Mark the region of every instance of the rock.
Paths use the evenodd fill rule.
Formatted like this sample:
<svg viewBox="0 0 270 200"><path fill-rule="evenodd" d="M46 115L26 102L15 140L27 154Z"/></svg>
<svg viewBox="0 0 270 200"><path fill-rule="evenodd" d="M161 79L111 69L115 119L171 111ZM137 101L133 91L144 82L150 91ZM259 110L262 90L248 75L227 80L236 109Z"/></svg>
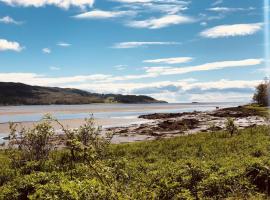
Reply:
<svg viewBox="0 0 270 200"><path fill-rule="evenodd" d="M148 119L163 119L176 118L181 117L187 115L195 115L199 113L200 112L195 111L194 112L190 112L176 113L156 113L152 114L144 115L139 116L139 118Z"/></svg>
<svg viewBox="0 0 270 200"><path fill-rule="evenodd" d="M1 138L4 140L9 140L11 138L8 136L6 137Z"/></svg>
<svg viewBox="0 0 270 200"><path fill-rule="evenodd" d="M161 131L168 131L181 130L192 129L196 128L199 123L200 122L196 119L191 118L191 119L174 120L172 119L163 121L157 124L157 129Z"/></svg>
<svg viewBox="0 0 270 200"><path fill-rule="evenodd" d="M257 111L240 106L236 107L234 107L228 108L220 109L211 113L210 115L212 116L219 117L226 117L226 118L230 117L239 118L244 117L255 116L260 115L257 112Z"/></svg>

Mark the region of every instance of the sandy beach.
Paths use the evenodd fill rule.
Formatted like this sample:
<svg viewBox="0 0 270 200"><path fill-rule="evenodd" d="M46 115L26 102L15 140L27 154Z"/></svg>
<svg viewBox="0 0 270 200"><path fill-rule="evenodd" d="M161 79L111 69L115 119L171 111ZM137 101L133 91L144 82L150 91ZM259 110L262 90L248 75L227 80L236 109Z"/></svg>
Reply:
<svg viewBox="0 0 270 200"><path fill-rule="evenodd" d="M21 114L21 115L38 113L39 114L44 114L51 113L49 114L64 113L68 114L71 113L92 113L113 112L117 112L132 111L136 110L137 111L141 111L157 109L171 109L175 108L175 109L179 108L179 105L165 104L144 104L140 107L139 107L135 104L136 105L129 104L131 105L124 104L121 106L119 106L123 104L92 104L88 105L46 105L34 106L36 105L30 106L12 106L0 107L0 116L3 115L17 115Z"/></svg>
<svg viewBox="0 0 270 200"><path fill-rule="evenodd" d="M57 118L64 125L70 128L77 128L82 124L85 118L93 114L96 122L98 126L106 127L115 126L115 127L133 124L139 124L148 120L138 118L139 115L164 112L179 112L207 110L214 110L217 106L222 107L229 107L235 104L227 103L204 103L200 104L100 104L78 105L62 105L20 106L0 106L0 133L9 133L9 122L19 122L23 126L28 128L33 127L34 124L41 119L44 114L49 114ZM56 124L54 128L59 128Z"/></svg>
<svg viewBox="0 0 270 200"><path fill-rule="evenodd" d="M127 126L133 124L139 124L145 122L149 121L148 120L142 119L119 119L113 118L111 119L95 119L96 125L104 127L104 128L109 127L113 124L115 125L113 126ZM59 120L65 127L72 128L77 128L84 123L84 119L69 119L67 120ZM20 127L31 128L36 124L39 122L20 122L18 123ZM9 123L4 123L0 124L0 133L8 133L9 131ZM55 129L59 129L61 127L55 123L53 123L53 125Z"/></svg>
<svg viewBox="0 0 270 200"><path fill-rule="evenodd" d="M233 120L238 130L250 127L254 127L262 125L268 125L269 123L268 118L262 115L258 112L254 110L248 108L244 106L235 107L213 110L215 111L194 112L172 113L158 113L140 116L139 118L153 120L147 123L137 124L131 125L127 127L123 127L109 128L109 130L115 133L116 137L113 142L117 143L126 142L130 142L146 140L153 140L163 138L169 138L194 134L201 132L209 132L222 130L226 130L226 124L229 118Z"/></svg>
<svg viewBox="0 0 270 200"><path fill-rule="evenodd" d="M162 138L168 138L178 136L193 134L200 132L208 132L214 130L220 130L224 129L226 122L228 118L233 118L238 128L242 129L248 127L268 124L267 119L255 111L242 106L222 108L220 109L210 109L209 106L207 111L168 112L158 112L163 110L166 106L160 105L162 106L155 105L156 111L149 114L147 110L152 106L141 106L130 105L120 108L123 110L117 112L118 116L112 110L116 109L116 107L108 106L102 109L94 108L99 112L106 110L107 116L106 114L99 118L94 118L97 126L101 126L103 128L103 132L110 132L114 133L114 137L112 139L112 143L123 143L139 141L152 140ZM77 128L84 123L84 118L76 118L72 119L60 119L61 124L68 128L72 129ZM2 123L0 126L0 132L2 136L6 137L9 130L9 123ZM31 128L38 122L30 121L18 122L19 126L19 129L23 127L27 128ZM178 105L167 105L167 110L174 110L180 106ZM52 124L56 130L60 130L62 128L56 123L52 121ZM64 113L74 111L79 113L80 109L73 109L67 110L62 110ZM55 115L60 109L51 110L50 114ZM144 115L137 115L145 108ZM38 111L43 111L42 107L39 107ZM19 108L17 106L16 109L10 112L15 113L15 110ZM25 110L30 113L29 107ZM130 115L132 110L134 115ZM32 112L37 112L37 109ZM114 117L109 117L113 114Z"/></svg>

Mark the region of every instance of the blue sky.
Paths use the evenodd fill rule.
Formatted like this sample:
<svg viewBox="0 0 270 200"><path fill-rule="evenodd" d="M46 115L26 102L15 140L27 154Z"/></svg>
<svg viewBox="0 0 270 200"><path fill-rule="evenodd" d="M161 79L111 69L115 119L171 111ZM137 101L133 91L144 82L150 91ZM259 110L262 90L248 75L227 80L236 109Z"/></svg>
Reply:
<svg viewBox="0 0 270 200"><path fill-rule="evenodd" d="M113 0L0 0L0 81L22 82L27 84L48 86L71 87L102 93L145 94L172 102L207 101L250 101L255 86L265 77L263 1L243 0Z"/></svg>

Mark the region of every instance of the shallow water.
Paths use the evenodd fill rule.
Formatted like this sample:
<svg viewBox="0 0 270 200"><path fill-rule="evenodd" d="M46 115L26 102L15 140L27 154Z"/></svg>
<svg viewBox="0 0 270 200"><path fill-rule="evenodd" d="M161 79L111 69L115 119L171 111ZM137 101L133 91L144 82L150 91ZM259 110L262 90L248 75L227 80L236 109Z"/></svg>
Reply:
<svg viewBox="0 0 270 200"><path fill-rule="evenodd" d="M154 113L175 113L180 112L203 111L208 111L215 110L217 107L222 108L242 105L245 103L176 103L178 104L173 103L171 104L101 104L79 105L51 105L29 106L0 106L0 124L11 122L35 122L41 120L42 116L46 113L50 113L55 117L60 120L81 119L91 116L91 112L94 118L105 119L133 119L133 124L142 123L141 121L134 122L134 119L137 119L139 115L149 114ZM5 133L0 133L0 143L4 143L3 137L5 137L9 134ZM104 127L113 127L115 124L108 124ZM119 140L129 140L127 139L119 138ZM122 124L122 126L126 126L128 124ZM139 138L140 141L143 138Z"/></svg>
<svg viewBox="0 0 270 200"><path fill-rule="evenodd" d="M48 105L36 106L10 106L6 107L0 106L0 123L15 122L39 121L45 113L51 113L55 117L60 120L71 119L80 119L88 117L93 114L94 118L135 118L140 115L154 113L169 113L178 112L201 111L213 110L217 107L221 108L234 106L242 104L240 103L206 103L186 104L182 104L177 104L102 104L80 105Z"/></svg>

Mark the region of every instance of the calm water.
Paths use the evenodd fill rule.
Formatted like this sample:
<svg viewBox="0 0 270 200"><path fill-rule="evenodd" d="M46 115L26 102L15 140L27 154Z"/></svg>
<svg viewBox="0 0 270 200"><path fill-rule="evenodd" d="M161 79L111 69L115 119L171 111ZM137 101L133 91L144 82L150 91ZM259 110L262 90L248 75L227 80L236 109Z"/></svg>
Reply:
<svg viewBox="0 0 270 200"><path fill-rule="evenodd" d="M45 113L52 113L52 115L60 120L71 119L79 119L89 117L92 112L95 118L135 118L140 115L154 113L178 112L201 111L215 110L217 106L221 108L236 106L244 103L206 103L186 104L180 103L178 104L102 104L80 105L48 105L36 106L0 106L0 123L15 122L26 122L39 121ZM21 112L26 112L23 114L17 114ZM5 114L5 112L9 112L11 114ZM65 111L70 111L66 114Z"/></svg>
<svg viewBox="0 0 270 200"><path fill-rule="evenodd" d="M214 110L218 107L223 108L236 106L246 104L244 103L197 103L193 104L189 103L178 103L176 104L102 104L80 105L63 105L21 106L0 106L0 123L17 122L32 122L39 121L45 113L51 113L52 115L60 120L71 119L81 119L89 116L93 114L94 118L101 118L108 119L113 118L126 119L131 118L135 119L140 115L154 113L170 113L195 111L209 111ZM7 137L7 133L0 133L0 143L3 142L3 137Z"/></svg>

